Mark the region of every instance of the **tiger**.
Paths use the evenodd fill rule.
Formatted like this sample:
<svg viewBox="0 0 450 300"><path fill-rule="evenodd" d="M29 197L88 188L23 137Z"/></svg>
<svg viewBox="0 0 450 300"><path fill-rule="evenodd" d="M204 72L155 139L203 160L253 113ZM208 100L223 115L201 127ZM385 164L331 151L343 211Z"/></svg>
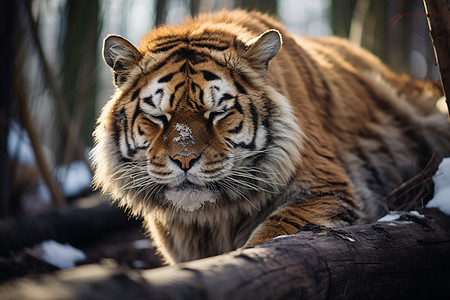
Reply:
<svg viewBox="0 0 450 300"><path fill-rule="evenodd" d="M450 153L450 129L448 117L436 109L436 101L444 96L441 86L433 81L415 80L409 75L395 73L369 52L338 37L304 37L291 34L278 20L266 14L241 10L225 11L186 17L183 24L158 26L144 36L138 48L119 35L107 35L103 47L103 58L114 74L115 93L102 109L93 134L95 142L92 154L95 187L108 195L129 213L142 218L144 225L162 257L168 264L172 264L208 257L246 247L253 247L279 236L294 234L309 224L334 228L373 222L395 206L386 197L391 192L427 168L434 171L441 159Z"/></svg>

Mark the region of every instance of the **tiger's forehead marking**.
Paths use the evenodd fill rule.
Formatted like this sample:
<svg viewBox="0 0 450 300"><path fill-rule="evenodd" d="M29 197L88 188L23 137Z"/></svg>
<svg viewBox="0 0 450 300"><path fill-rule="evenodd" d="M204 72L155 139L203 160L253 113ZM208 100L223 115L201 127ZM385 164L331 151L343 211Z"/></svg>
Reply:
<svg viewBox="0 0 450 300"><path fill-rule="evenodd" d="M147 87L143 90L142 97L153 102L158 109L165 113L169 113L180 110L207 112L211 110L227 110L238 93L246 95L246 91L239 82L243 77L238 66L242 58L236 50L242 48L243 42L234 37L217 35L212 36L200 35L194 37L189 32L183 35L160 37L156 40L147 41L143 63L147 67L143 68L147 81Z"/></svg>
<svg viewBox="0 0 450 300"><path fill-rule="evenodd" d="M186 72L171 72L172 70L165 72L161 71L155 76L151 80L141 91L140 96L145 102L154 108L158 108L164 111L176 111L180 107L188 108L199 111L203 111L215 108L222 105L228 100L233 99L236 92L235 86L227 74L219 70L209 71L207 66L199 66L198 68L190 70ZM184 65L184 62L179 63Z"/></svg>

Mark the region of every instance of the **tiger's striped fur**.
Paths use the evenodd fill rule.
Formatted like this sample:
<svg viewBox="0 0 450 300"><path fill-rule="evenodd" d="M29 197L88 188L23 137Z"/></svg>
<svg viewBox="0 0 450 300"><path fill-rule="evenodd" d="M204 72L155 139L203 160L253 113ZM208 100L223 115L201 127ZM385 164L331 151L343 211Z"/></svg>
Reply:
<svg viewBox="0 0 450 300"><path fill-rule="evenodd" d="M114 72L116 92L103 109L94 134L96 143L93 153L96 185L137 215L142 215L159 250L169 262L180 262L218 254L247 245L255 245L277 236L296 232L309 222L327 226L340 226L375 220L387 211L383 196L422 170L434 154L436 162L450 153L450 127L446 117L435 110L435 102L442 94L439 88L428 82L416 82L409 77L394 74L372 55L337 38L311 39L291 35L277 22L265 15L240 11L221 12L187 20L183 25L161 27L149 32L138 49L121 37L109 36L104 43L104 59Z"/></svg>

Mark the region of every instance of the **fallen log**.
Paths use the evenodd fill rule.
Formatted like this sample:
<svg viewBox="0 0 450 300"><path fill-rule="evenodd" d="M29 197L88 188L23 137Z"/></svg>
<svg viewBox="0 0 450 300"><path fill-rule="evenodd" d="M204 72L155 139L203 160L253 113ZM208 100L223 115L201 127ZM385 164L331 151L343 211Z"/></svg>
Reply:
<svg viewBox="0 0 450 300"><path fill-rule="evenodd" d="M92 206L86 208L66 206L44 213L32 216L28 216L12 219L4 219L0 220L0 255L6 255L15 250L19 250L25 247L29 247L48 239L53 239L63 243L74 243L85 242L96 238L104 233L128 227L134 224L121 209L111 206L106 198L101 196L96 195L92 197L103 197Z"/></svg>
<svg viewBox="0 0 450 300"><path fill-rule="evenodd" d="M419 211L425 216L402 212L399 220L334 229L311 225L295 235L280 237L254 248L242 249L226 254L201 260L140 272L115 266L91 265L58 272L54 275L20 279L0 286L0 295L5 299L344 299L440 299L450 295L450 218L437 210L427 209Z"/></svg>

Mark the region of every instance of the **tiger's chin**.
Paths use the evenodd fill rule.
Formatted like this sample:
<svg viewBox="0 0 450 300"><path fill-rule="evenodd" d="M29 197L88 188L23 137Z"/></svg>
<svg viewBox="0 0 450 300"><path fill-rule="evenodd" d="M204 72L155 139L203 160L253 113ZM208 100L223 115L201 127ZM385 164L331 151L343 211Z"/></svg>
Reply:
<svg viewBox="0 0 450 300"><path fill-rule="evenodd" d="M183 185L183 186L166 190L165 195L166 200L170 202L177 210L183 210L187 212L192 212L198 210L208 202L215 203L218 195L213 192L205 188L200 187L196 187L189 185Z"/></svg>

